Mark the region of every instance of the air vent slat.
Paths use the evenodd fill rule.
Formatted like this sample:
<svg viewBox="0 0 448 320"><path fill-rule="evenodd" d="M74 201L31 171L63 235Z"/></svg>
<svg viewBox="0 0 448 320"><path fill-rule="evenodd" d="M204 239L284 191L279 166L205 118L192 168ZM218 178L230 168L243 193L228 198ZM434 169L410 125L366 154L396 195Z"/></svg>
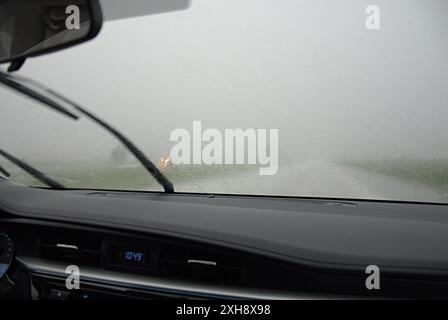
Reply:
<svg viewBox="0 0 448 320"><path fill-rule="evenodd" d="M186 280L201 280L209 282L242 282L242 259L238 256L221 252L215 250L199 249L182 245L178 246L171 246L162 247L160 255L160 267L161 275L165 277L177 277Z"/></svg>
<svg viewBox="0 0 448 320"><path fill-rule="evenodd" d="M86 236L86 234L60 233L52 233L41 236L40 241L40 254L42 258L63 262L91 266L100 266L100 255L102 242L100 238L95 236Z"/></svg>

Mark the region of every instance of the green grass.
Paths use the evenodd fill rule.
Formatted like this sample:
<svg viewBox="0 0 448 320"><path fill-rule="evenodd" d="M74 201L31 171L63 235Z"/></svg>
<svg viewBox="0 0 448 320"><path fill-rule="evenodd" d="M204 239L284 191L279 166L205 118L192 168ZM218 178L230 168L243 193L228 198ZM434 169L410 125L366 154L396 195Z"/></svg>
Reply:
<svg viewBox="0 0 448 320"><path fill-rule="evenodd" d="M40 169L55 180L70 188L114 189L135 190L161 190L161 187L149 173L142 166L131 167L109 166L85 167L81 167L76 168L70 167L59 169L49 166L39 166ZM245 171L250 170L250 166L244 165L181 165L169 168L162 172L175 184L190 181L196 181L205 178L217 178ZM12 174L11 180L15 182L31 186L40 187L46 187L44 185L19 169L12 167L7 168Z"/></svg>
<svg viewBox="0 0 448 320"><path fill-rule="evenodd" d="M140 166L133 167L105 166L85 166L56 168L48 165L40 165L39 168L67 187L72 188L111 189L136 190L161 190L159 184ZM435 188L448 188L448 160L413 160L401 159L399 160L379 160L349 161L342 164L368 171L394 177L416 181ZM207 178L218 178L251 170L254 166L242 165L182 165L169 168L164 173L176 187L176 183L192 182ZM13 166L2 165L12 173L11 181L27 185L40 187L45 186L27 174Z"/></svg>
<svg viewBox="0 0 448 320"><path fill-rule="evenodd" d="M402 159L398 160L377 160L355 161L343 163L347 165L363 169L371 172L378 173L399 178L414 180L429 186L440 188L444 187L448 187L448 160L415 160Z"/></svg>

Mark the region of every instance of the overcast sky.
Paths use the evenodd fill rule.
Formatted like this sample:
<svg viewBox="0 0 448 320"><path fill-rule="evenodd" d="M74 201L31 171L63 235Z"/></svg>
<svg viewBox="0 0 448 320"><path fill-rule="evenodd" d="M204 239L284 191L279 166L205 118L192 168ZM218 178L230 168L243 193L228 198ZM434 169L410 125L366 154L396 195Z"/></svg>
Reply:
<svg viewBox="0 0 448 320"><path fill-rule="evenodd" d="M155 160L168 153L172 145L169 139L170 131L179 127L191 130L192 120L202 120L204 127L225 128L279 128L280 162L290 159L319 158L448 158L448 18L448 1L444 0L211 0L193 0L187 10L106 22L100 35L91 42L71 49L27 61L20 73L37 79L76 100L121 129ZM74 122L0 87L0 146L22 157L56 161L107 158L115 143L113 139L86 120ZM381 11L381 30L368 31L365 27L365 7L370 4L378 5Z"/></svg>

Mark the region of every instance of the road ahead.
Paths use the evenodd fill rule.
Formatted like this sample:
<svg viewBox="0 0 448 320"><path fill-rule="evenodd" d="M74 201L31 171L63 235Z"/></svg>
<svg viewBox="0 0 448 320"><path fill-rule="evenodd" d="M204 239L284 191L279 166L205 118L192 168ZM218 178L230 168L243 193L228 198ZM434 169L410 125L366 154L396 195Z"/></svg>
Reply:
<svg viewBox="0 0 448 320"><path fill-rule="evenodd" d="M323 197L351 198L377 199L438 202L448 202L448 192L434 189L418 182L368 172L362 169L339 165L330 162L316 161L308 161L280 167L276 175L270 176L258 176L258 170L252 170L242 173L204 179L176 184L176 191L186 191L216 193L233 193L304 196Z"/></svg>

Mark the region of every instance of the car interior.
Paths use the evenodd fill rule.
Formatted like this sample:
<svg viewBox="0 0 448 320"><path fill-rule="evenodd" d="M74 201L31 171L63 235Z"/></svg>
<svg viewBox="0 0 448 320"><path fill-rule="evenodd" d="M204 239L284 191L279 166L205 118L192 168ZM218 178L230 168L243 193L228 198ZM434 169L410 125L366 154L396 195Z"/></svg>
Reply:
<svg viewBox="0 0 448 320"><path fill-rule="evenodd" d="M152 188L107 187L71 184L71 180L51 172L59 165L36 161L22 149L15 147L15 137L1 139L0 152L0 300L72 300L239 299L244 300L349 299L440 299L448 298L448 213L445 189L436 194L446 200L435 201L415 186L401 199L402 192L390 193L390 198L361 196L361 182L354 182L353 193L344 195L345 185L334 182L333 193L298 194L293 187L306 181L306 172L291 177L292 183L272 185L291 192L258 192L269 185L268 180L250 180L249 173L241 173L241 177L222 181L223 189L211 187L221 183L220 176L201 177L192 189L184 187L190 181L177 179L173 172L180 170L172 156L163 157L159 165L138 138L129 133L135 121L118 123L100 111L80 104L89 97L69 98L64 92L78 92L66 84L66 90L53 89L58 82L63 89L65 82L48 75L38 79L40 61L62 60L77 46L93 54L94 44L112 24L148 20L183 14L195 9L195 1L169 1L158 6L131 1L128 10L118 1L80 0L34 1L0 0L0 61L5 67L0 72L0 85L38 110L65 121L83 119L118 146L112 156L120 161L121 151L129 155L140 170L135 179L153 179ZM37 181L37 186L13 179L18 171ZM378 177L378 188L387 193L393 180ZM341 173L328 167L320 181L332 183L332 174ZM428 8L447 8L444 1L433 0ZM2 97L1 118L11 109ZM446 64L439 69L442 84L448 74ZM327 119L310 126L321 132ZM437 171L430 179L440 179L447 171ZM37 153L42 146L30 145L27 149ZM412 177L397 186L403 185L419 174L414 166ZM266 10L273 10L274 2L267 0ZM441 140L446 141L444 127L440 125ZM231 69L232 63L223 61L223 69ZM365 33L364 20L366 13L361 11L362 28ZM88 76L76 79L80 83L90 81ZM392 148L399 149L393 138L389 138ZM130 170L124 159L120 170ZM193 63L205 63L204 58L192 59ZM411 116L403 116L403 122L412 122ZM127 62L122 60L118 65L125 70ZM376 124L379 131L387 131L382 124ZM322 37L323 31L307 30ZM291 144L301 135L298 128ZM157 93L158 88L148 91L148 95ZM362 181L362 173L352 176ZM235 127L241 126L235 115ZM410 151L414 145L404 143ZM448 184L444 182L437 186L445 188ZM441 84L441 95L447 97ZM295 115L278 114L287 118ZM353 133L348 140L357 138ZM47 144L53 143L48 135Z"/></svg>

